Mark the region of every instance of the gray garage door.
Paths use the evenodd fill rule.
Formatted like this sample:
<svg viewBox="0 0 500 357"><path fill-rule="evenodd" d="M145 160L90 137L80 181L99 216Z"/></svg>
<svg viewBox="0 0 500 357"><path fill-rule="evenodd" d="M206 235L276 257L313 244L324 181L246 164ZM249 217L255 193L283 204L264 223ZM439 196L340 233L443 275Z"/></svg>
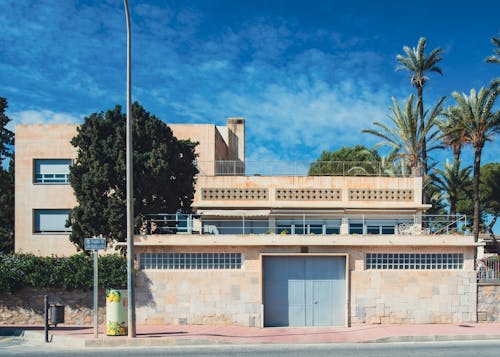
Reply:
<svg viewBox="0 0 500 357"><path fill-rule="evenodd" d="M263 259L264 298L264 326L345 326L345 277L345 257L310 257L288 256L281 257L270 256Z"/></svg>

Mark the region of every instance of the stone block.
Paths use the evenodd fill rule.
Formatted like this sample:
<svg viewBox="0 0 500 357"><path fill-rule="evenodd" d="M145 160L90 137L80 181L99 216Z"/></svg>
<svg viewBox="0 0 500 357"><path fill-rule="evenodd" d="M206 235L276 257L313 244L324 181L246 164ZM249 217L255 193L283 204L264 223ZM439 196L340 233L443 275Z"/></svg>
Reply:
<svg viewBox="0 0 500 357"><path fill-rule="evenodd" d="M232 285L231 288L231 299L234 300L240 300L240 285Z"/></svg>
<svg viewBox="0 0 500 357"><path fill-rule="evenodd" d="M488 321L487 314L486 312L478 312L477 314L477 318L479 322L481 322Z"/></svg>
<svg viewBox="0 0 500 357"><path fill-rule="evenodd" d="M245 303L244 306L245 307L244 309L245 313L250 314L260 314L260 304L254 303Z"/></svg>
<svg viewBox="0 0 500 357"><path fill-rule="evenodd" d="M419 294L419 299L428 298L432 297L433 293L432 288L428 286L424 286L420 289Z"/></svg>
<svg viewBox="0 0 500 357"><path fill-rule="evenodd" d="M381 320L380 316L371 316L366 318L366 323L369 324L381 324Z"/></svg>
<svg viewBox="0 0 500 357"><path fill-rule="evenodd" d="M355 310L354 310L357 317L364 320L366 316L366 311L364 306L356 306Z"/></svg>
<svg viewBox="0 0 500 357"><path fill-rule="evenodd" d="M396 324L400 323L400 322L396 320L398 319L390 316L383 316L381 317L380 318L380 323L383 324Z"/></svg>
<svg viewBox="0 0 500 357"><path fill-rule="evenodd" d="M180 318L175 318L174 320L174 324L177 325L187 325L188 323L188 319L185 317L178 317Z"/></svg>

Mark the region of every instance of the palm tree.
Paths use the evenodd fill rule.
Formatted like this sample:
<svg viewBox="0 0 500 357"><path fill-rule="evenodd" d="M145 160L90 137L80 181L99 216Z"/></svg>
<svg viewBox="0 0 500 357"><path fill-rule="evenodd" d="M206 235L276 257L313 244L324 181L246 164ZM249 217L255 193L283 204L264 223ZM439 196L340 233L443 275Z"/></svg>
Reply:
<svg viewBox="0 0 500 357"><path fill-rule="evenodd" d="M428 120L425 120L428 112L424 113L424 126L422 130L419 123L418 106L414 105L415 96L411 94L404 104L404 108L402 111L395 97L392 98L393 105L390 109L392 113L389 117L394 125L391 127L379 122L374 122L374 125L380 130L374 129L362 130L362 132L372 134L384 140L375 145L375 148L382 146L389 146L398 153L401 158L407 160L413 176L418 176L422 170L421 154L423 149L422 145L423 141L422 138L425 137L430 145L427 151L431 151L442 147L437 142L440 137L438 130L433 130L436 124L437 118L441 111L441 105L444 100L444 97L438 102L429 116Z"/></svg>
<svg viewBox="0 0 500 357"><path fill-rule="evenodd" d="M456 164L460 162L460 157L462 148L466 141L465 134L465 130L459 125L457 117L458 117L458 108L452 106L442 113L445 119L437 122L437 124L441 131L443 135L443 143L445 147L449 147L453 150L454 163Z"/></svg>
<svg viewBox="0 0 500 357"><path fill-rule="evenodd" d="M442 49L440 48L435 49L428 55L425 54L426 39L422 36L418 42L417 47L411 48L407 46L402 47L406 55L407 56L399 55L395 58L402 64L396 70L405 70L411 72L410 82L417 90L419 115L420 119L419 123L420 127L420 132L423 132L425 127L424 118L423 89L425 84L428 79L426 75L427 72L436 72L442 75L442 71L436 64L442 60ZM427 151L426 135L422 136L421 150L422 174L425 183L427 172ZM423 195L424 199L425 204L425 195Z"/></svg>
<svg viewBox="0 0 500 357"><path fill-rule="evenodd" d="M491 89L481 88L478 94L473 88L469 96L455 92L454 91L453 96L457 102L456 112L459 125L464 130L466 142L468 142L473 146L474 152L473 177L473 190L474 216L473 227L476 241L478 241L480 216L479 188L480 172L480 163L483 148L486 142L491 140L492 136L500 132L500 110L493 114L492 110L496 99L500 92L500 88Z"/></svg>
<svg viewBox="0 0 500 357"><path fill-rule="evenodd" d="M491 40L492 44L498 48L494 48L494 55L489 56L486 60L487 63L493 63L500 64L500 38L496 38L494 36ZM491 88L496 87L500 85L500 78L495 78L491 83Z"/></svg>
<svg viewBox="0 0 500 357"><path fill-rule="evenodd" d="M442 170L436 169L434 174L430 175L432 183L443 193L443 197L449 201L449 215L452 220L456 217L456 207L459 195L462 189L467 185L470 180L471 166L461 169L459 168L460 162L454 162L452 165L447 159ZM451 226L456 227L455 223Z"/></svg>

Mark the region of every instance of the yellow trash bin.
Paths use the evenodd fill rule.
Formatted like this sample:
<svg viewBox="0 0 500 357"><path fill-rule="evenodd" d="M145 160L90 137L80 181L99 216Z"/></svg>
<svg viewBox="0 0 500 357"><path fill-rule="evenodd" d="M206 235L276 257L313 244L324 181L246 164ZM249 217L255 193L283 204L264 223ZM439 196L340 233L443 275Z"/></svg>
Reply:
<svg viewBox="0 0 500 357"><path fill-rule="evenodd" d="M128 311L127 290L119 289L106 289L106 335L111 336L123 336L128 335Z"/></svg>

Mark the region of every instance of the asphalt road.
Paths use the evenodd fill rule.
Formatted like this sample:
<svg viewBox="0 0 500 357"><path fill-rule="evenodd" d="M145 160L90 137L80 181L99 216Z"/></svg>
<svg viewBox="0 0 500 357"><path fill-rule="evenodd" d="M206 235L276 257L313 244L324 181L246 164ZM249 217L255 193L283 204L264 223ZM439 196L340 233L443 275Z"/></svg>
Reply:
<svg viewBox="0 0 500 357"><path fill-rule="evenodd" d="M247 357L259 356L280 357L310 356L317 357L329 356L342 357L360 357L364 356L397 357L413 356L424 357L470 357L474 356L489 357L498 357L500 353L500 341L469 341L414 343L340 344L296 345L237 345L150 347L116 348L71 349L71 347L63 348L49 345L33 344L29 342L10 340L0 340L0 356L69 356L73 357L80 356L170 356L176 357L197 356L216 356Z"/></svg>

